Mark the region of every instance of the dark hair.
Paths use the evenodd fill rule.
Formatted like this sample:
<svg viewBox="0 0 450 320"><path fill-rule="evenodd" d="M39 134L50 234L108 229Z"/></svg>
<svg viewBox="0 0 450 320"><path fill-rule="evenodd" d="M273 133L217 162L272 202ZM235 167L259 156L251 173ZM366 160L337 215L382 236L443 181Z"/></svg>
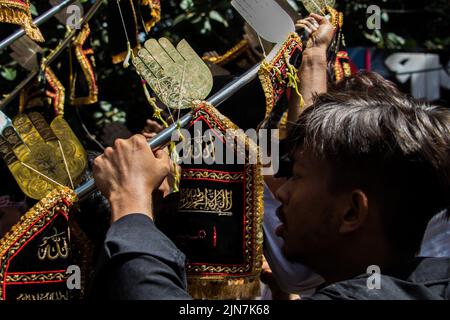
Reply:
<svg viewBox="0 0 450 320"><path fill-rule="evenodd" d="M325 160L332 170L332 180L329 187L335 191L347 188L360 188L373 198L382 210L382 217L386 235L398 252L411 256L418 251L427 224L433 215L449 206L450 192L449 184L450 116L450 110L444 107L432 106L408 97L400 92L395 85L374 73L359 73L346 81L342 82L325 94L317 96L313 105L300 116L296 126L291 135L296 150L307 150L315 157Z"/></svg>

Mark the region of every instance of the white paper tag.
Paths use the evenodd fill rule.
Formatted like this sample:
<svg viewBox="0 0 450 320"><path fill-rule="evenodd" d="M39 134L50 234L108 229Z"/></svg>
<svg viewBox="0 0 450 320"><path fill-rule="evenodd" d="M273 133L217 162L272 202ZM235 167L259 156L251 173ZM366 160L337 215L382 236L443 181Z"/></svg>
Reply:
<svg viewBox="0 0 450 320"><path fill-rule="evenodd" d="M259 36L268 41L274 43L280 43L284 42L289 34L295 31L295 26L293 21L289 15L273 0L233 0L231 4L247 22L259 35Z"/></svg>

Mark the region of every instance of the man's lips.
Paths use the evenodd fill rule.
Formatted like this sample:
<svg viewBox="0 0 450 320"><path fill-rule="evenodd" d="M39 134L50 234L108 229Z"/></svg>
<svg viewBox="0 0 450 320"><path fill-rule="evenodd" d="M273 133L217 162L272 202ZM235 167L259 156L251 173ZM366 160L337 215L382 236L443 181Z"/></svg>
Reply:
<svg viewBox="0 0 450 320"><path fill-rule="evenodd" d="M279 237L283 237L285 228L284 229L284 224L280 224L275 230L275 234Z"/></svg>
<svg viewBox="0 0 450 320"><path fill-rule="evenodd" d="M276 210L276 214L279 219L281 223L275 230L275 234L280 237L282 237L284 233L285 227L285 219L284 215L282 211L282 207L281 206Z"/></svg>
<svg viewBox="0 0 450 320"><path fill-rule="evenodd" d="M285 219L284 215L282 211L282 207L281 206L277 208L276 213L277 216L282 223L285 223L286 222Z"/></svg>

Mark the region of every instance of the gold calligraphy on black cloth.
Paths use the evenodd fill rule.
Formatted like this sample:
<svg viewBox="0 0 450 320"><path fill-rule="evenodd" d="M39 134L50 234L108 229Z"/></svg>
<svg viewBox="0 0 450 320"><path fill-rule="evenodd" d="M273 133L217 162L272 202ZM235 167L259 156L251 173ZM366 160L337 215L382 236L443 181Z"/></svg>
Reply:
<svg viewBox="0 0 450 320"><path fill-rule="evenodd" d="M219 190L204 188L197 188L193 189L181 189L181 199L179 209L180 212L192 211L208 213L215 213L221 216L232 216L232 209L233 205L232 196L232 190Z"/></svg>
<svg viewBox="0 0 450 320"><path fill-rule="evenodd" d="M56 229L52 229L54 230L54 234L48 237L44 237L42 243L38 249L38 258L42 261L46 259L53 260L60 258L65 259L68 257L69 253L68 241L65 231L58 233Z"/></svg>

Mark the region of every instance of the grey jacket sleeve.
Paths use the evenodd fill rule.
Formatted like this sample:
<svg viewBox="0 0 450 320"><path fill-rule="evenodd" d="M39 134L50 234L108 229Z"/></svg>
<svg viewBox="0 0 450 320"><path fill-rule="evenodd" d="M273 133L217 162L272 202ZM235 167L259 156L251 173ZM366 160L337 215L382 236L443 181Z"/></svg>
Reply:
<svg viewBox="0 0 450 320"><path fill-rule="evenodd" d="M157 299L191 299L186 290L185 257L169 239L160 231L156 227L150 218L142 214L132 214L124 217L114 223L110 228L106 236L102 255L103 265L100 270L100 281L95 284L104 287L100 291L110 299L152 300Z"/></svg>

